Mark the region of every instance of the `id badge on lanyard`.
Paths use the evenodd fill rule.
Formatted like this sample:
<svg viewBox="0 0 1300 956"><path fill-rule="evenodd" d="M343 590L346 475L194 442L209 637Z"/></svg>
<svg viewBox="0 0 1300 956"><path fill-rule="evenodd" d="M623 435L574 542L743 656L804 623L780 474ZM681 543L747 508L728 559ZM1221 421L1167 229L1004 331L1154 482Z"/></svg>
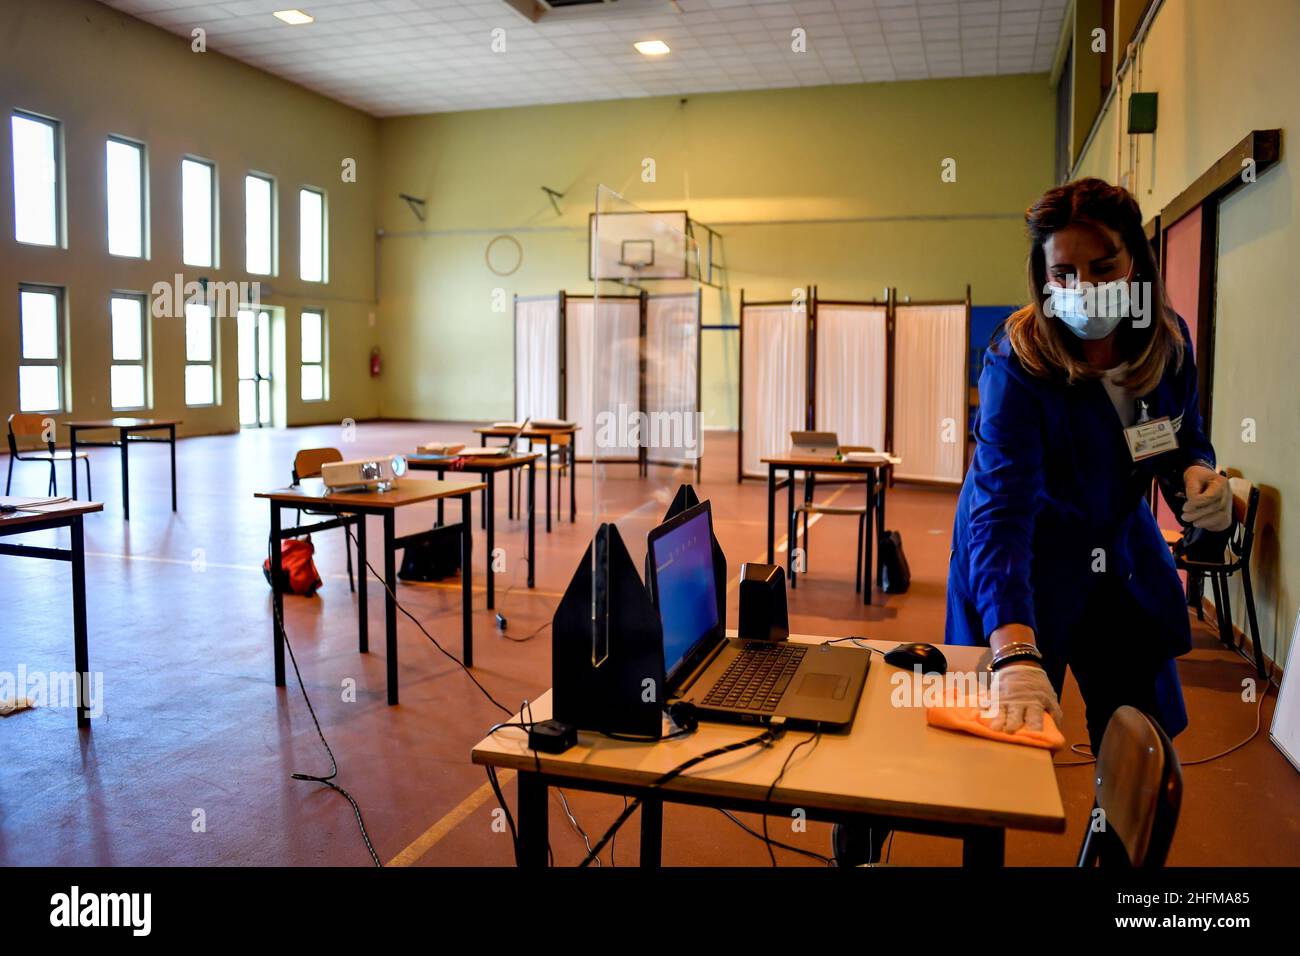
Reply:
<svg viewBox="0 0 1300 956"><path fill-rule="evenodd" d="M1170 418L1167 416L1151 419L1145 402L1139 401L1140 413L1138 423L1123 430L1133 461L1137 462L1178 448L1177 435Z"/></svg>

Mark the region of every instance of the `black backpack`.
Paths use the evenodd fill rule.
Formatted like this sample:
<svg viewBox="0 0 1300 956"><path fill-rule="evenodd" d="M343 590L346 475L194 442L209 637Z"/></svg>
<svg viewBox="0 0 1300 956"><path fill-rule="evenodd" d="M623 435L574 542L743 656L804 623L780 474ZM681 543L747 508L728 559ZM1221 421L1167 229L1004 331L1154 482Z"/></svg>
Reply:
<svg viewBox="0 0 1300 956"><path fill-rule="evenodd" d="M438 581L455 575L460 570L461 544L461 524L453 524L434 528L404 548L403 559L398 575L400 579L408 581L426 582Z"/></svg>
<svg viewBox="0 0 1300 956"><path fill-rule="evenodd" d="M910 585L910 569L904 553L901 536L898 531L883 531L879 539L879 546L882 578L881 587L885 593L894 594L906 592Z"/></svg>

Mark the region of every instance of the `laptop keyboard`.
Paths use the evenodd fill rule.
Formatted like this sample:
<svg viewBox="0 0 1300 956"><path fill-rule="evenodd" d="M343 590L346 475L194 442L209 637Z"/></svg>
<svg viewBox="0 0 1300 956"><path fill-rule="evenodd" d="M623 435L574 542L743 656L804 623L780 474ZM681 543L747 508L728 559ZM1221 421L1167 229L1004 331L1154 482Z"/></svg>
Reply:
<svg viewBox="0 0 1300 956"><path fill-rule="evenodd" d="M703 699L703 705L772 712L778 704L807 650L806 646L784 642L774 643L751 642L747 644L727 668L722 677Z"/></svg>

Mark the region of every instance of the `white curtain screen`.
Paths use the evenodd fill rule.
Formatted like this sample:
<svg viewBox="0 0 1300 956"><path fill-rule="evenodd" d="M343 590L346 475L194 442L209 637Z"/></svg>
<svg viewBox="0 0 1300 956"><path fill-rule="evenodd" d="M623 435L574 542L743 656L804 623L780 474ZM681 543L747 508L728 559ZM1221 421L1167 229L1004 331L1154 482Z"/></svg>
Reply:
<svg viewBox="0 0 1300 956"><path fill-rule="evenodd" d="M635 459L638 454L637 443L627 440L635 435L630 423L635 423L640 404L640 304L638 299L600 299L598 314L594 300L568 298L566 302L566 417L581 426L576 437L576 453L579 459L591 459L598 425L594 416L611 414L614 427L606 429L605 433L611 440L600 447L600 460ZM593 349L599 356L599 365L593 360Z"/></svg>
<svg viewBox="0 0 1300 956"><path fill-rule="evenodd" d="M902 458L902 464L896 468L896 478L961 483L966 443L965 421L967 396L967 309L965 304L930 306L896 305L894 384L894 453Z"/></svg>
<svg viewBox="0 0 1300 956"><path fill-rule="evenodd" d="M559 414L559 296L516 298L515 306L515 419L521 421L526 417L555 419Z"/></svg>
<svg viewBox="0 0 1300 956"><path fill-rule="evenodd" d="M646 320L646 411L651 423L650 434L641 436L652 462L674 462L692 460L697 456L702 438L699 432L697 371L700 342L699 298L697 293L648 296ZM689 454L688 444L694 444L696 455Z"/></svg>
<svg viewBox="0 0 1300 956"><path fill-rule="evenodd" d="M743 345L741 359L744 390L743 396L741 469L744 476L767 477L767 468L760 459L790 449L790 432L805 429L807 409L806 365L807 315L785 305L771 306L745 306L741 317Z"/></svg>
<svg viewBox="0 0 1300 956"><path fill-rule="evenodd" d="M841 445L869 446L878 451L885 451L885 424L887 385L886 370L887 348L886 307L871 305L818 305L816 315L817 341L816 368L816 418L818 430L837 432Z"/></svg>

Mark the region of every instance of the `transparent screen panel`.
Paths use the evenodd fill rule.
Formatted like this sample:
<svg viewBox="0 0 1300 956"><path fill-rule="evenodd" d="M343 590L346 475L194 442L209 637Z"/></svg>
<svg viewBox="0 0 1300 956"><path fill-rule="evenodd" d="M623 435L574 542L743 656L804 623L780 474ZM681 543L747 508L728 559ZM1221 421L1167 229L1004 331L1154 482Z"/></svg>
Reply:
<svg viewBox="0 0 1300 956"><path fill-rule="evenodd" d="M567 403L577 427L577 461L590 462L593 538L605 523L613 527L646 585L648 534L661 523L683 485L696 485L703 452L700 405L700 252L684 212L646 211L604 186L598 188L589 244L591 297L569 296L566 302L566 383L569 394L586 396L586 403ZM607 661L616 624L599 583L610 579L609 554L593 548L593 664ZM674 554L656 552L658 562L701 560L710 543L707 534L671 543ZM706 610L703 601L680 609L683 627L665 637L666 655L671 657L671 642L692 629ZM713 585L696 574L703 598Z"/></svg>

